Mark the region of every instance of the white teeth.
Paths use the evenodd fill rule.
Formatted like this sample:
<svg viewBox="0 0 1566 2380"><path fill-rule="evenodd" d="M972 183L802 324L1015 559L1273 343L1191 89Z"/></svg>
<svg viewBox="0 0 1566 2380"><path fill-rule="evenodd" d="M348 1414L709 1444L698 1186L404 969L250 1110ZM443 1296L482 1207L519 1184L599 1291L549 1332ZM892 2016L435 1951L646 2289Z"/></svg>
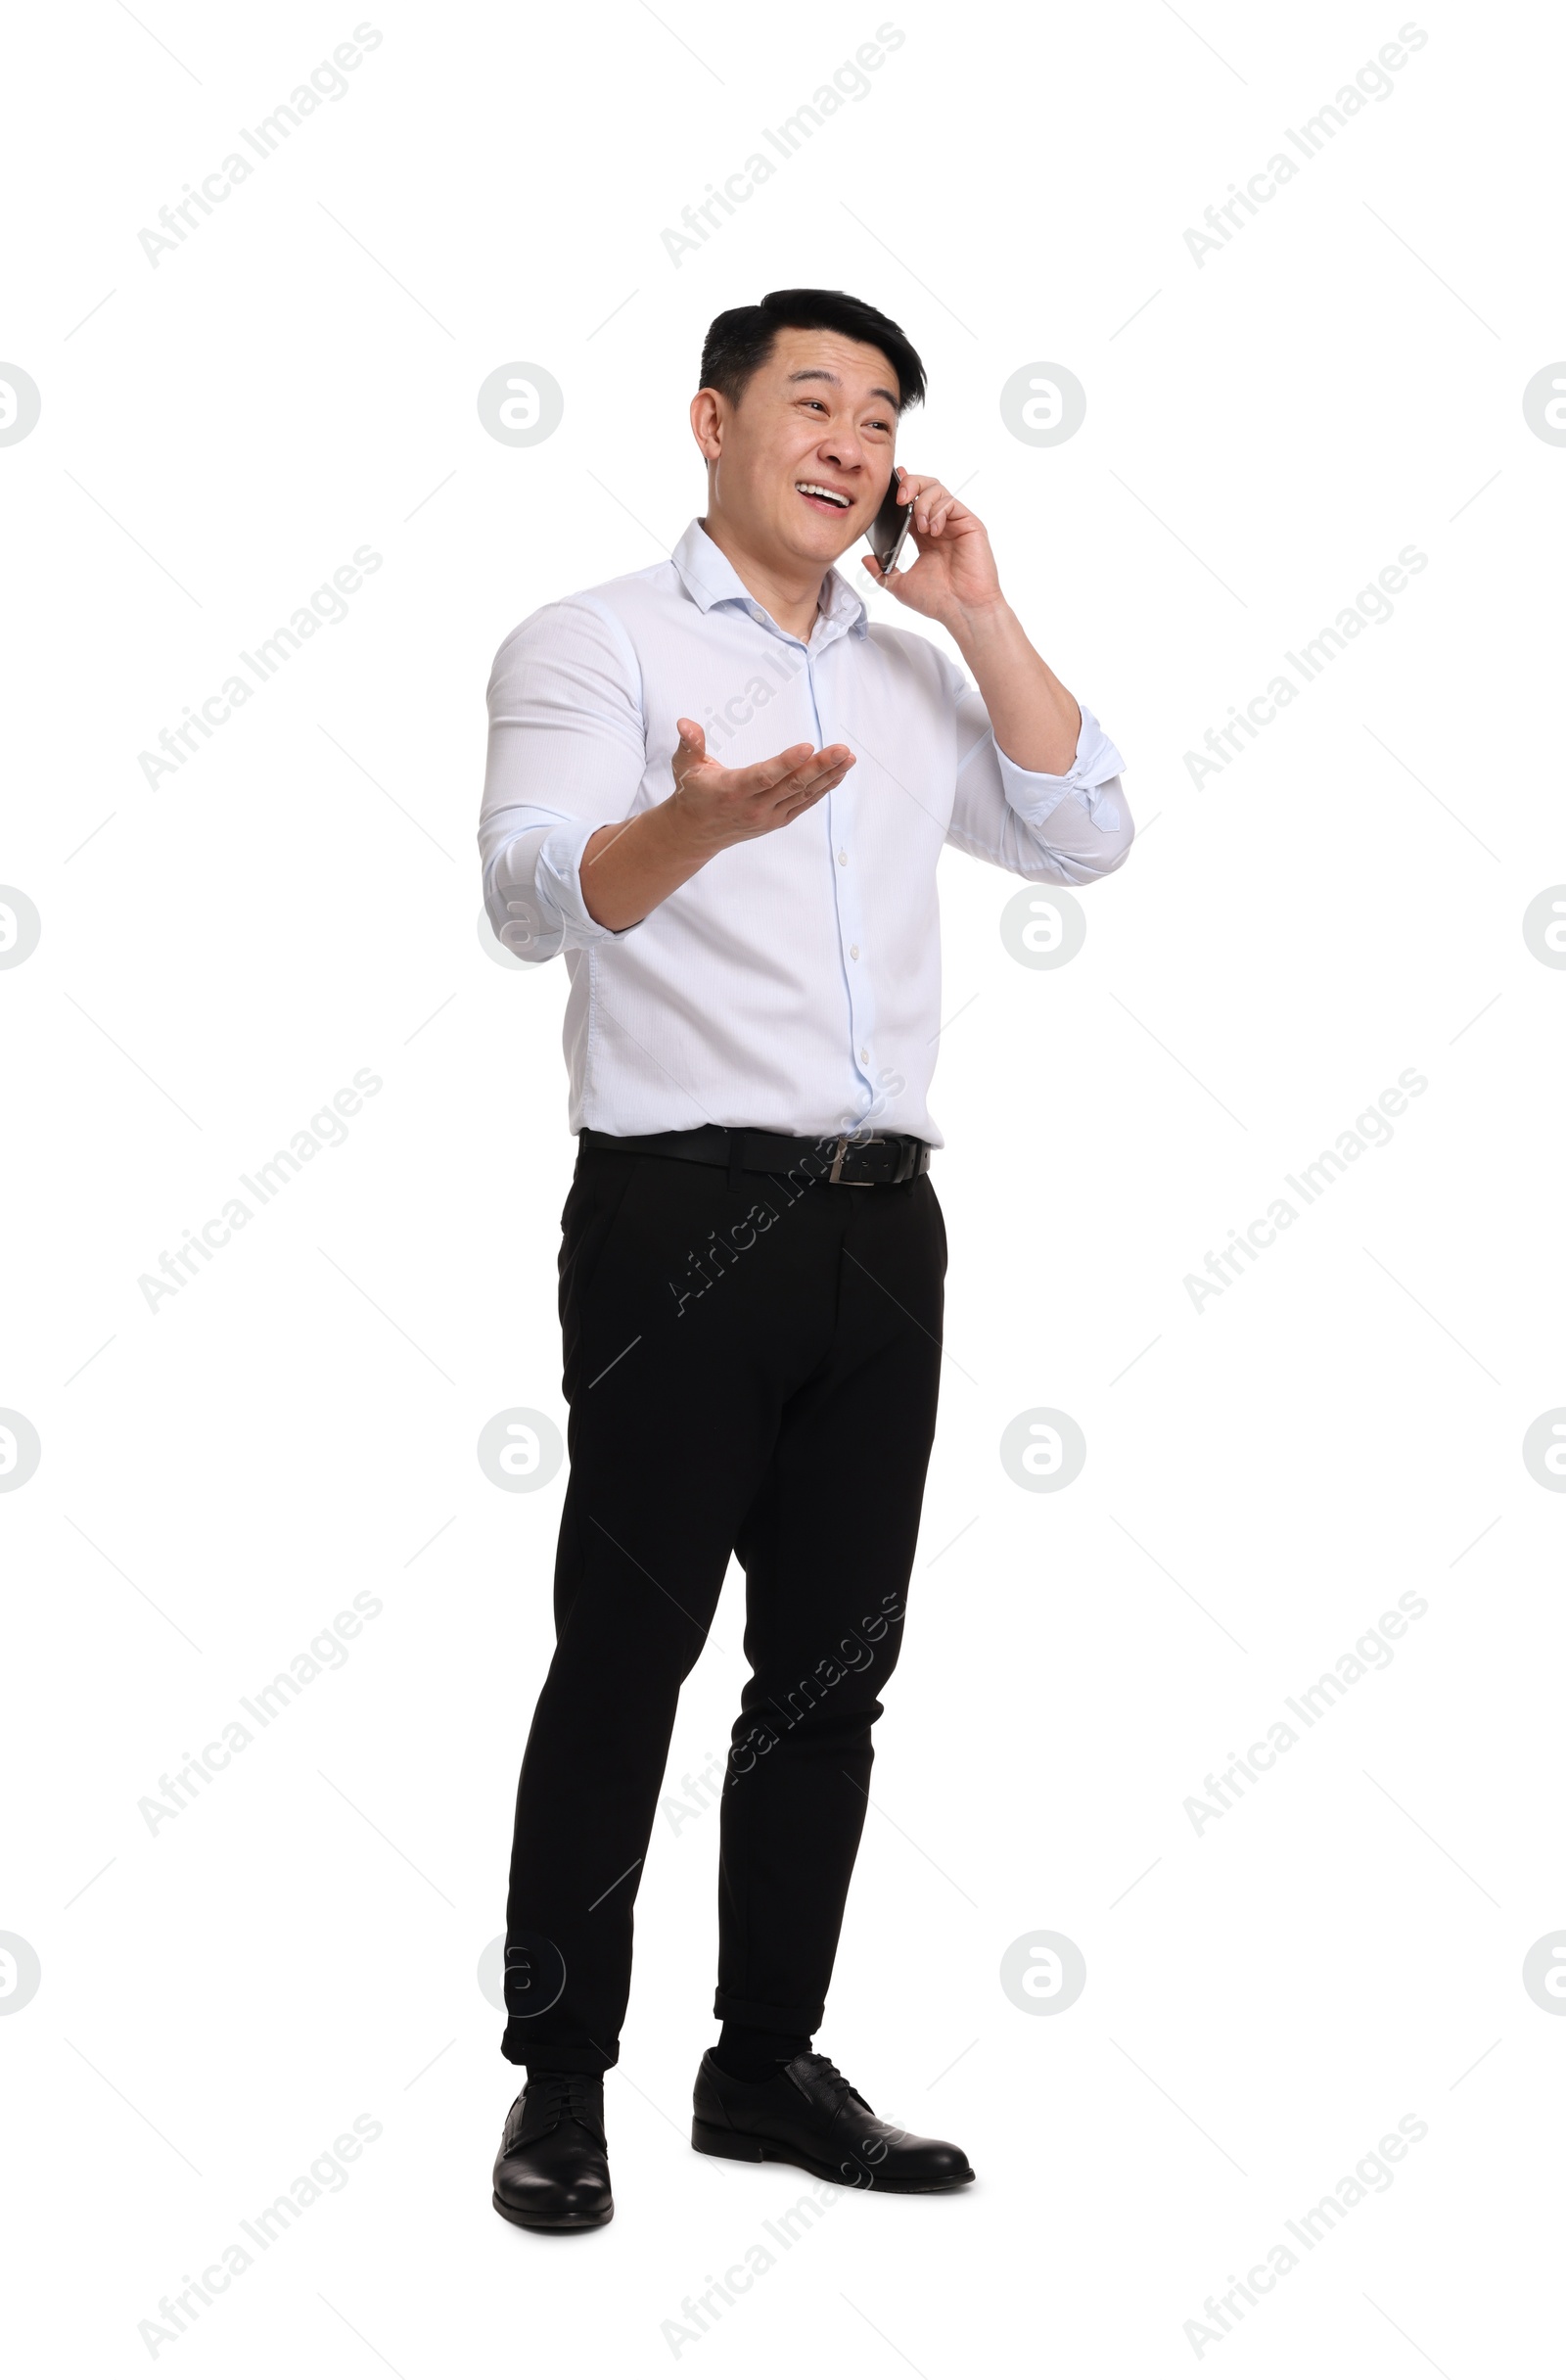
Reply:
<svg viewBox="0 0 1566 2380"><path fill-rule="evenodd" d="M843 509L849 509L849 499L839 492L813 483L796 483L797 490L806 494L818 496L833 502Z"/></svg>

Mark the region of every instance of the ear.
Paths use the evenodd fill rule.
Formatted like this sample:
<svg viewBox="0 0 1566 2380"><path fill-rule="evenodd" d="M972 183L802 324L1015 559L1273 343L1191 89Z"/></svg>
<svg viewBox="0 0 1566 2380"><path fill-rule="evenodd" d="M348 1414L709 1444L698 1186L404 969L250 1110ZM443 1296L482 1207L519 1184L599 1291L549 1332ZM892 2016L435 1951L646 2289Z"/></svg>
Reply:
<svg viewBox="0 0 1566 2380"><path fill-rule="evenodd" d="M690 418L693 435L706 459L711 463L718 459L721 447L722 400L716 391L705 387L693 397L690 408Z"/></svg>

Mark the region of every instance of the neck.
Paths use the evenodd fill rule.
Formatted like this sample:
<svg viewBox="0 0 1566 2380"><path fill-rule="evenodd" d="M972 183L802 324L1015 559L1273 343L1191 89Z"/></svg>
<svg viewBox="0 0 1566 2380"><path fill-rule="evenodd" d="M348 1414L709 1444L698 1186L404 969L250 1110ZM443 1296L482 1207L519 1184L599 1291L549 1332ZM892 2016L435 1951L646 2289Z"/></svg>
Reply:
<svg viewBox="0 0 1566 2380"><path fill-rule="evenodd" d="M822 587L830 565L777 563L758 557L714 505L701 520L701 528L728 560L749 593L761 604L779 628L808 643L820 604Z"/></svg>

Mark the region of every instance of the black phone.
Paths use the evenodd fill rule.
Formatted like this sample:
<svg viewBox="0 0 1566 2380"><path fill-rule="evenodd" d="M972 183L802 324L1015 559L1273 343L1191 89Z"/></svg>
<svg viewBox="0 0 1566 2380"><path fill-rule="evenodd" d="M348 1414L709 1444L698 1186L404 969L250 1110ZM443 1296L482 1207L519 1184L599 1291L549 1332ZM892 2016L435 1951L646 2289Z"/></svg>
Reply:
<svg viewBox="0 0 1566 2380"><path fill-rule="evenodd" d="M896 567L911 525L914 507L912 503L901 505L898 499L902 468L896 465L886 495L866 535L872 552L884 576L889 575Z"/></svg>

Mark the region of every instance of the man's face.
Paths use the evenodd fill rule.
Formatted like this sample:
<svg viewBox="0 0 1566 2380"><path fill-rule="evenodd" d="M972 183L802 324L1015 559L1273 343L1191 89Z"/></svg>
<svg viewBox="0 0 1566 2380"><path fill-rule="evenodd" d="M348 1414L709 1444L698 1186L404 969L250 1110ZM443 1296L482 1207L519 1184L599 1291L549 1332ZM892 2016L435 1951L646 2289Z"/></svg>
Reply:
<svg viewBox="0 0 1566 2380"><path fill-rule="evenodd" d="M714 487L716 504L754 552L815 567L832 563L865 533L879 508L893 472L898 383L887 357L877 349L831 332L786 328L777 334L771 354L751 378L738 406L708 392L693 404L693 422L706 448L717 447Z"/></svg>

